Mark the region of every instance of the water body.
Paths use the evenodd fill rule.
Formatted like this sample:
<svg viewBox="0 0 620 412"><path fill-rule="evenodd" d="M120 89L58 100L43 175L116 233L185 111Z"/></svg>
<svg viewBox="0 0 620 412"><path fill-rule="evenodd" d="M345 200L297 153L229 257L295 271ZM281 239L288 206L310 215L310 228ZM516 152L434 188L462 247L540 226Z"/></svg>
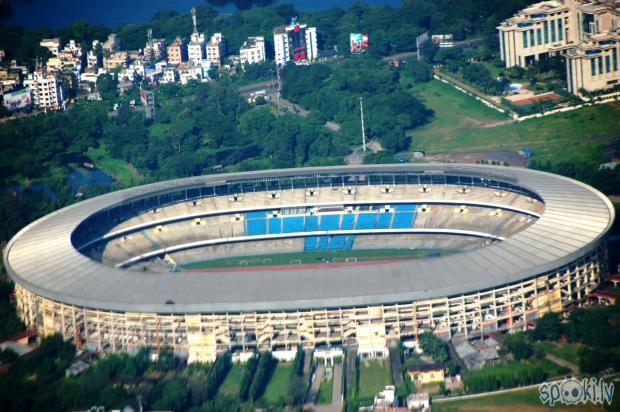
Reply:
<svg viewBox="0 0 620 412"><path fill-rule="evenodd" d="M108 186L112 185L115 182L113 178L100 169L89 170L87 169L79 168L68 175L67 179L69 184L73 190L84 189L88 187L97 185Z"/></svg>
<svg viewBox="0 0 620 412"><path fill-rule="evenodd" d="M188 14L192 6L210 4L220 12L230 12L256 7L289 3L293 3L297 10L322 10L337 6L346 9L359 0L226 0L93 0L86 2L82 0L9 0L12 10L12 16L0 22L32 28L47 27L54 29L65 27L71 22L80 19L85 20L92 24L103 24L113 29L122 23L139 23L146 22L157 12L164 9L172 9ZM363 0L362 3L374 5L389 5L395 7L399 6L401 0Z"/></svg>

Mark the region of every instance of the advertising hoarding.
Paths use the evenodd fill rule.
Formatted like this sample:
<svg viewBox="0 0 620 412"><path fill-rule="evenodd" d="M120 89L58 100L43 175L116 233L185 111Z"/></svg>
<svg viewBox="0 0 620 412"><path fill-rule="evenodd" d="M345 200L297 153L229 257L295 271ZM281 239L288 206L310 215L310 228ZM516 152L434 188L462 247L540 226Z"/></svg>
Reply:
<svg viewBox="0 0 620 412"><path fill-rule="evenodd" d="M364 33L350 33L350 52L353 54L359 54L364 53L368 51L368 34Z"/></svg>
<svg viewBox="0 0 620 412"><path fill-rule="evenodd" d="M10 93L4 94L3 99L3 105L10 111L18 110L27 107L31 105L32 103L31 95L29 89L26 88L21 90Z"/></svg>

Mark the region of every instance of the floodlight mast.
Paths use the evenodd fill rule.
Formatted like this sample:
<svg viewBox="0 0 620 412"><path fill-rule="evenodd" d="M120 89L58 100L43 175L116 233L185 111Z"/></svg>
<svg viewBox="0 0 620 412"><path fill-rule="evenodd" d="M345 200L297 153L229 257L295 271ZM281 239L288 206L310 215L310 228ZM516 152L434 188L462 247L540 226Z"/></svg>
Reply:
<svg viewBox="0 0 620 412"><path fill-rule="evenodd" d="M363 97L360 97L360 107L361 125L362 135L363 151L366 152L366 141L365 134L364 121L363 102Z"/></svg>

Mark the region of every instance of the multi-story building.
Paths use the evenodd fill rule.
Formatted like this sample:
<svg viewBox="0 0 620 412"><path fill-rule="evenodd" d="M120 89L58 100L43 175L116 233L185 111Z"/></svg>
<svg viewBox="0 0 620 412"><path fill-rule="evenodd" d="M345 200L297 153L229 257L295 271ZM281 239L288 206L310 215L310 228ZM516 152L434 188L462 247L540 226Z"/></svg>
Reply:
<svg viewBox="0 0 620 412"><path fill-rule="evenodd" d="M309 27L305 24L299 24L295 17L293 18L290 25L286 27L279 27L274 30L274 38L275 60L277 65L284 65L291 60L297 63L306 63L315 60L318 56L316 29L315 27Z"/></svg>
<svg viewBox="0 0 620 412"><path fill-rule="evenodd" d="M111 70L119 66L124 67L128 64L128 53L125 51L118 51L108 56L103 58L103 65L106 70Z"/></svg>
<svg viewBox="0 0 620 412"><path fill-rule="evenodd" d="M179 74L177 68L173 66L169 67L167 67L163 69L163 73L161 78L160 79L160 83L164 84L169 83L175 83L177 82L179 78Z"/></svg>
<svg viewBox="0 0 620 412"><path fill-rule="evenodd" d="M223 33L214 33L206 46L206 50L207 60L211 62L218 67L221 66L222 60L226 55L227 48L226 45L226 40L222 34Z"/></svg>
<svg viewBox="0 0 620 412"><path fill-rule="evenodd" d="M37 70L29 75L28 79L24 80L23 84L30 90L35 107L39 109L48 110L59 110L64 108L65 101L64 92L61 84L56 76L41 70Z"/></svg>
<svg viewBox="0 0 620 412"><path fill-rule="evenodd" d="M112 53L117 51L121 49L121 44L120 40L115 33L111 33L108 37L106 41L102 44L102 49L105 51Z"/></svg>
<svg viewBox="0 0 620 412"><path fill-rule="evenodd" d="M189 61L199 64L201 60L203 60L205 56L205 37L203 33L192 33L189 43L187 47Z"/></svg>
<svg viewBox="0 0 620 412"><path fill-rule="evenodd" d="M52 38L48 39L42 39L40 43L40 46L46 48L55 56L57 56L61 48L61 42L60 38Z"/></svg>
<svg viewBox="0 0 620 412"><path fill-rule="evenodd" d="M177 37L167 48L167 60L169 64L178 64L182 62L187 61L187 56L185 42L181 37Z"/></svg>
<svg viewBox="0 0 620 412"><path fill-rule="evenodd" d="M261 62L265 61L265 44L264 37L260 36L255 37L249 37L243 44L240 49L239 55L241 64L252 64Z"/></svg>
<svg viewBox="0 0 620 412"><path fill-rule="evenodd" d="M500 57L508 67L516 66L525 67L550 55L561 54L566 57L568 90L572 93L578 94L582 91L589 92L611 88L619 83L620 75L618 68L618 55L620 51L620 0L552 0L534 4L522 10L498 26L500 42Z"/></svg>
<svg viewBox="0 0 620 412"><path fill-rule="evenodd" d="M145 45L143 52L145 59L151 61L157 61L163 58L165 53L166 47L165 39L161 38L162 39L156 39L150 38Z"/></svg>
<svg viewBox="0 0 620 412"><path fill-rule="evenodd" d="M86 60L87 62L87 67L90 68L97 68L98 66L98 58L96 53L92 50L90 50L87 54Z"/></svg>

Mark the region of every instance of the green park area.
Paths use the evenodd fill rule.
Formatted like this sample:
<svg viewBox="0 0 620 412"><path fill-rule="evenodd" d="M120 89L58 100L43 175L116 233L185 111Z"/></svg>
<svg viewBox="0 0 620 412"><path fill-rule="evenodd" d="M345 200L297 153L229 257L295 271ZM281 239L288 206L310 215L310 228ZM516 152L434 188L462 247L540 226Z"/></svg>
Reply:
<svg viewBox="0 0 620 412"><path fill-rule="evenodd" d="M316 404L330 404L332 401L332 388L333 384L331 376L327 379L323 379L320 385L316 400Z"/></svg>
<svg viewBox="0 0 620 412"><path fill-rule="evenodd" d="M358 383L359 387L358 391L360 403L361 402L367 403L367 400L371 402L375 395L382 391L386 385L391 385L392 381L389 362L386 360L372 359L370 360L360 360L359 365L359 379Z"/></svg>
<svg viewBox="0 0 620 412"><path fill-rule="evenodd" d="M542 341L535 344L535 350L553 355L561 359L568 361L575 365L579 365L579 352L583 347L583 345L572 343L555 342L547 341Z"/></svg>
<svg viewBox="0 0 620 412"><path fill-rule="evenodd" d="M244 368L243 364L238 363L234 363L231 367L223 382L219 389L219 394L223 395L236 397L239 393Z"/></svg>
<svg viewBox="0 0 620 412"><path fill-rule="evenodd" d="M269 382L266 387L263 396L264 400L269 404L274 404L280 400L280 398L285 398L287 394L287 390L293 369L292 363L278 362Z"/></svg>
<svg viewBox="0 0 620 412"><path fill-rule="evenodd" d="M435 79L427 83L417 83L408 89L425 103L436 114L431 122L408 132L412 140L411 149L424 149L429 156L457 152L478 152L508 150L516 151L526 146L532 150L537 161L554 163L565 162L573 162L598 164L604 161L604 150L613 139L617 138L620 127L620 104L616 103L605 104L518 122L514 122L504 115L488 107L471 97Z"/></svg>
<svg viewBox="0 0 620 412"><path fill-rule="evenodd" d="M467 411L488 412L508 409L523 412L535 412L552 411L556 412L579 411L589 412L602 411L615 411L620 410L620 397L614 395L611 407L605 404L604 406L588 403L584 405L570 405L557 404L552 407L547 405L543 405L539 397L539 393L538 388L517 389L510 392L494 394L472 398L447 400L440 402L434 402L432 405L432 410L438 412L463 412Z"/></svg>
<svg viewBox="0 0 620 412"><path fill-rule="evenodd" d="M274 254L255 256L246 256L216 259L212 260L193 263L185 265L183 269L207 269L241 267L288 265L292 264L297 265L331 263L353 263L365 261L367 262L387 260L419 258L429 256L436 256L448 254L454 252L420 249L365 249L361 250L339 250Z"/></svg>

